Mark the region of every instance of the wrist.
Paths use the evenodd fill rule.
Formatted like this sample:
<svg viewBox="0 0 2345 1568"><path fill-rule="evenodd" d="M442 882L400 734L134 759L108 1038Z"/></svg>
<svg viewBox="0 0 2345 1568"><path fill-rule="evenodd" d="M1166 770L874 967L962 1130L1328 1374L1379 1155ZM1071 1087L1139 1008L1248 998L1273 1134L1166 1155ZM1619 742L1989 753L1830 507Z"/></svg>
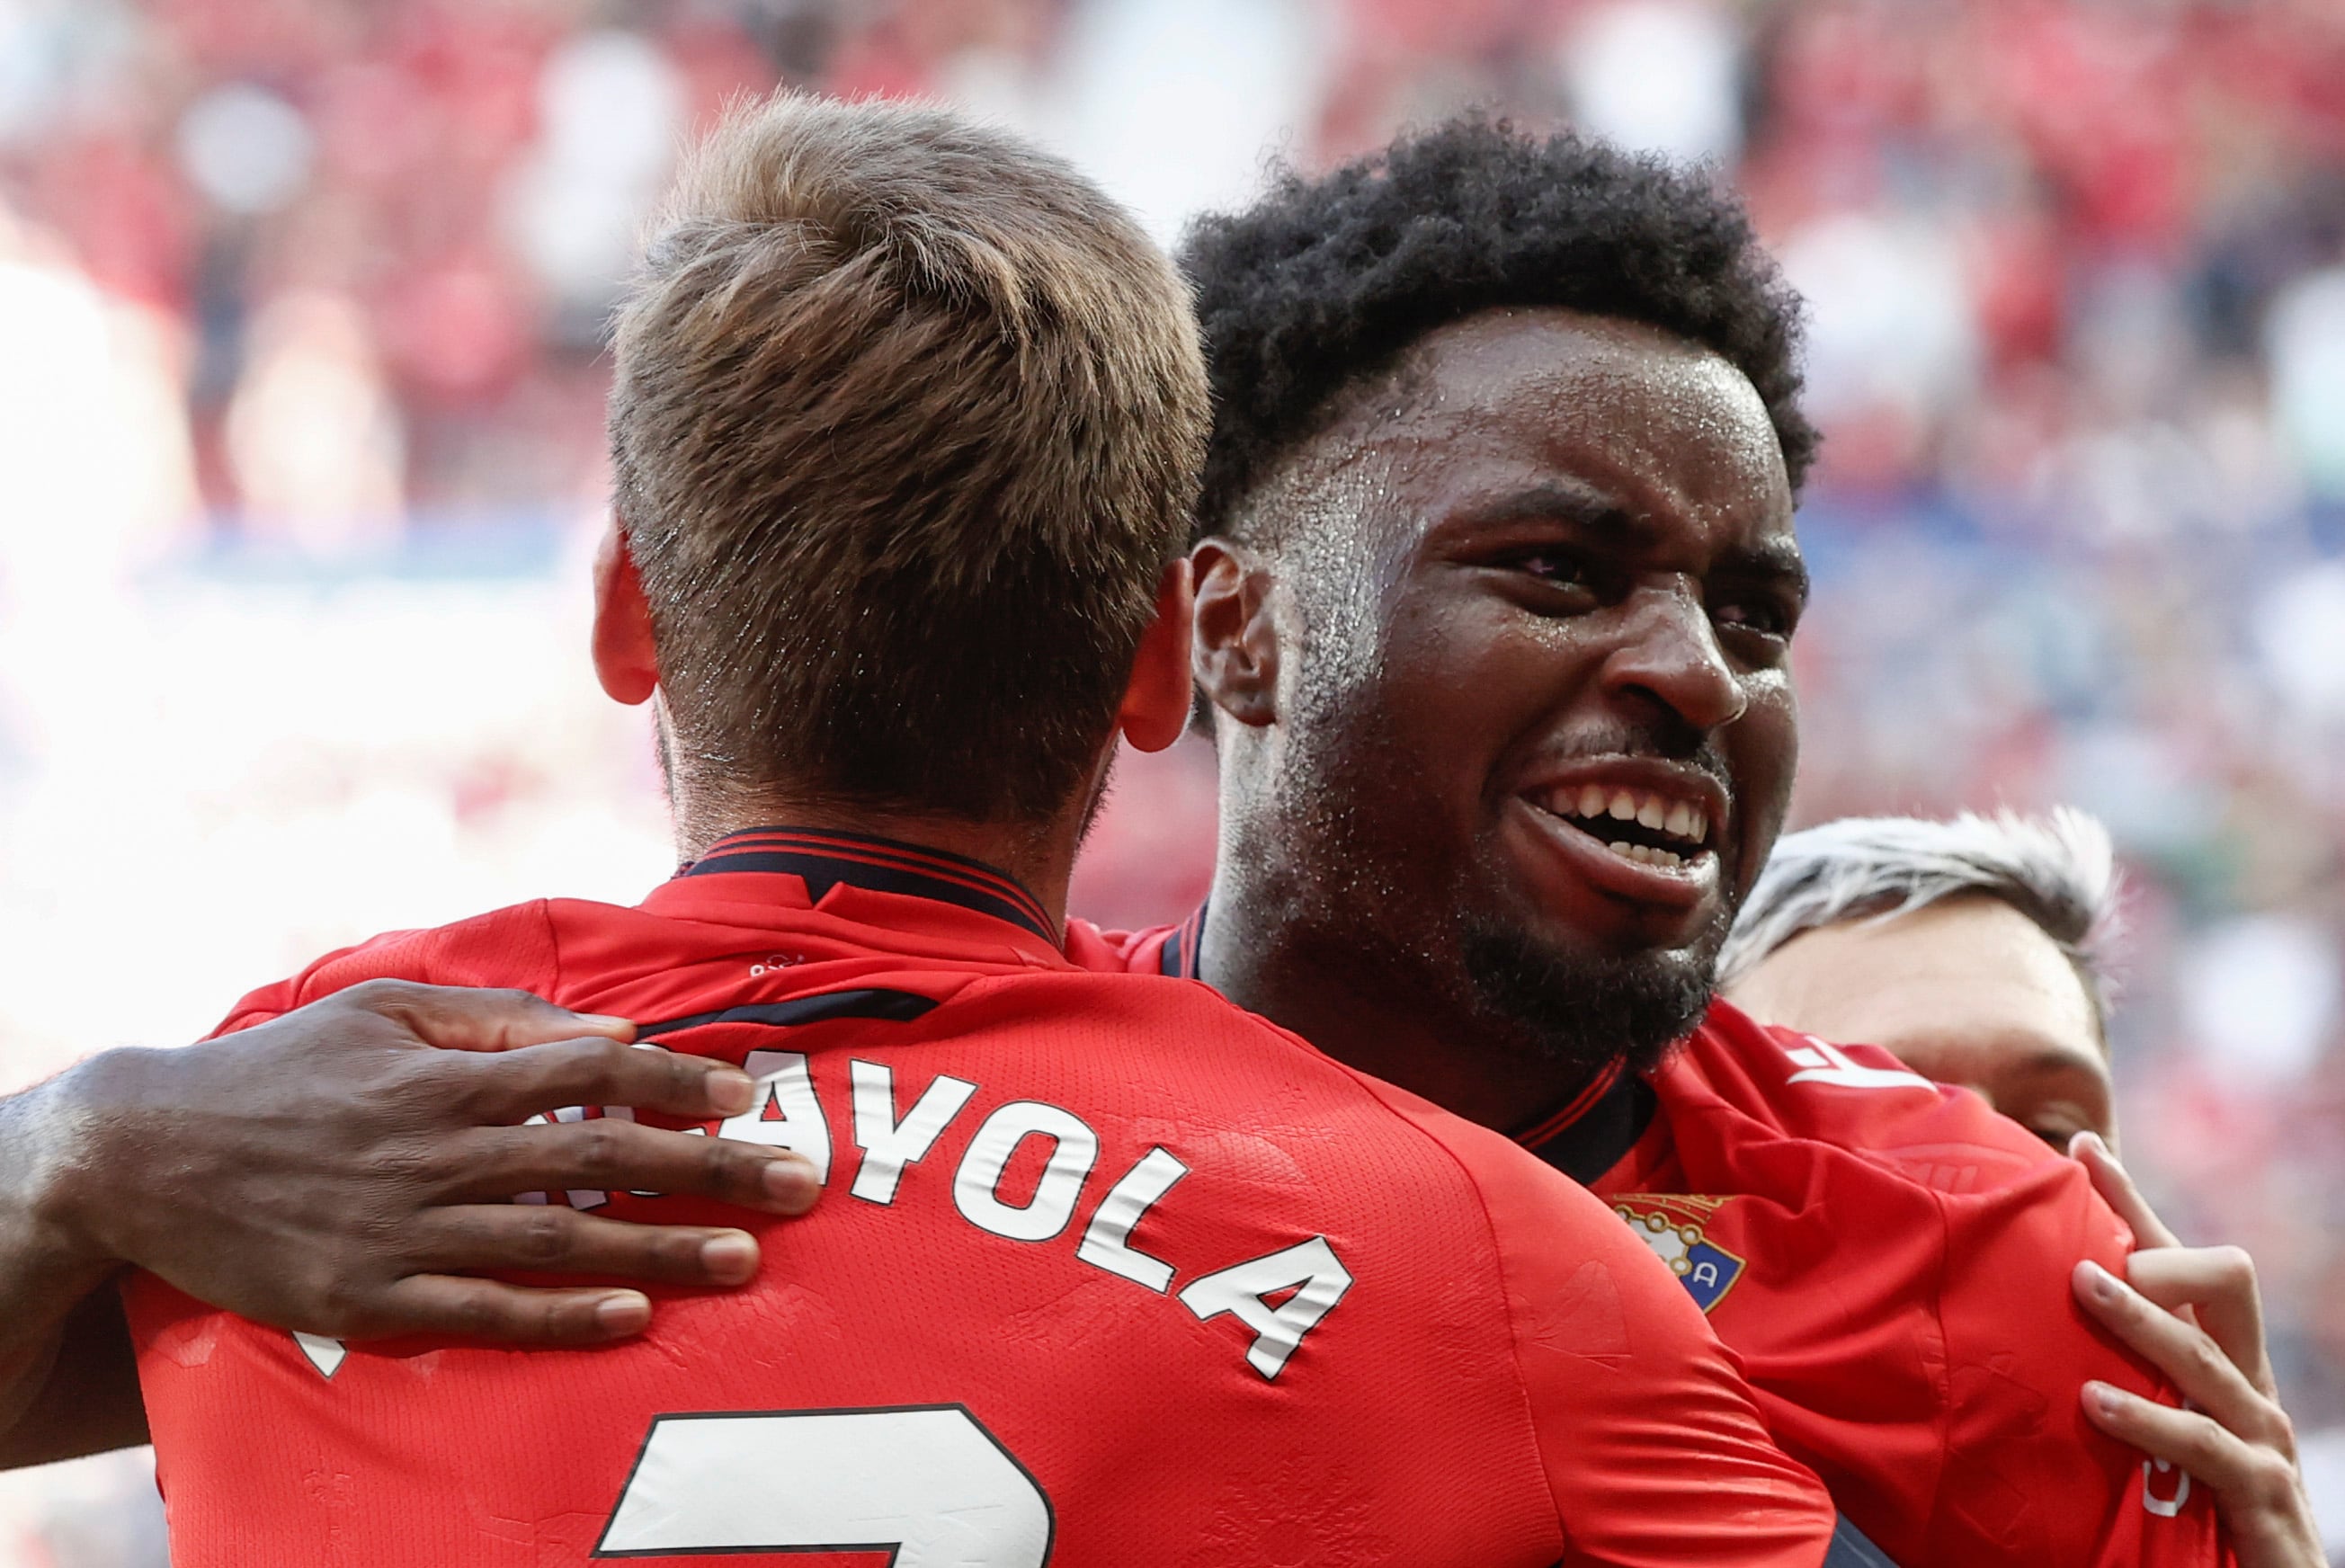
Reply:
<svg viewBox="0 0 2345 1568"><path fill-rule="evenodd" d="M122 1220L135 1203L122 1179L138 1157L129 1132L130 1083L149 1052L127 1048L100 1053L9 1101L5 1139L12 1150L9 1201L28 1261L52 1278L79 1277L93 1286L127 1259L115 1239Z"/></svg>

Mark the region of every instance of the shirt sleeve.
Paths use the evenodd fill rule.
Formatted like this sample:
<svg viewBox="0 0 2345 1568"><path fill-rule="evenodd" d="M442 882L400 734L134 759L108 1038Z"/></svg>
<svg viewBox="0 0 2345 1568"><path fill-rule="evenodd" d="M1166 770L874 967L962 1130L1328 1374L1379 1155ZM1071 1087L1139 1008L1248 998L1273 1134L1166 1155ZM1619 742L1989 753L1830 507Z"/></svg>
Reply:
<svg viewBox="0 0 2345 1568"><path fill-rule="evenodd" d="M340 988L332 986L320 986L320 975L376 946L371 944L341 949L321 957L294 976L255 989L239 1000L207 1038L238 1032L269 1021Z"/></svg>
<svg viewBox="0 0 2345 1568"><path fill-rule="evenodd" d="M292 976L257 989L240 999L214 1031L212 1037L250 1027L355 985L375 979L401 979L443 986L511 986L514 976L537 977L528 986L552 1000L560 969L550 906L543 901L513 906L441 928L391 932L323 956Z"/></svg>
<svg viewBox="0 0 2345 1568"><path fill-rule="evenodd" d="M1897 1177L1899 1201L1863 1183L1834 1187L1837 1220L1860 1244L1834 1263L1887 1286L1926 1280L1936 1334L1920 1360L1935 1387L1934 1462L1893 1463L1890 1454L1925 1434L1916 1426L1852 1435L1876 1476L1909 1474L1926 1484L1894 1491L1894 1509L1864 1518L1886 1495L1848 1504L1903 1568L1985 1568L1990 1564L2076 1563L2081 1568L2208 1568L2228 1560L2210 1495L2176 1472L2145 1473L2144 1457L2094 1429L2081 1411L2081 1385L2094 1378L2171 1405L2179 1399L2165 1380L2088 1319L2070 1295L2073 1267L2086 1257L2121 1275L2133 1236L2091 1187L2086 1172L1966 1091L1866 1088L1911 1073L1887 1053L1770 1029L1774 1051L1817 1079L1783 1107L1812 1118L1799 1128ZM1835 1356L1831 1370L1901 1362L1878 1346L1869 1357ZM1936 1236L1921 1235L1934 1211Z"/></svg>
<svg viewBox="0 0 2345 1568"><path fill-rule="evenodd" d="M1941 1194L1947 1241L1940 1310L1947 1355L1948 1411L1943 1478L1931 1534L2006 1543L2013 1561L2072 1563L2099 1568L2187 1568L2227 1560L2210 1493L2177 1470L2160 1473L2137 1452L2102 1434L2086 1420L2079 1401L2082 1383L2095 1378L2164 1403L2180 1402L2165 1381L2088 1320L2070 1294L2074 1263L2088 1257L2122 1277L2132 1238L2074 1162L2056 1159L2008 1189L1985 1195Z"/></svg>

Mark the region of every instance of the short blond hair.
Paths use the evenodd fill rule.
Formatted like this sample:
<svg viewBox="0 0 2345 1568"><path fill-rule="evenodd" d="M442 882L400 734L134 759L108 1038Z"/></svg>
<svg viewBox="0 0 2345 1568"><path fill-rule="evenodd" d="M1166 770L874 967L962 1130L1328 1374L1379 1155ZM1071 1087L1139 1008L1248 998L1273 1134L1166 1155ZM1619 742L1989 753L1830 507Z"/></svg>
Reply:
<svg viewBox="0 0 2345 1568"><path fill-rule="evenodd" d="M642 270L618 316L609 430L621 521L650 603L676 768L737 784L779 784L806 798L993 820L1041 820L1071 801L1108 738L1163 567L1180 552L1191 521L1208 420L1203 361L1185 286L1132 217L1060 158L933 106L785 95L736 109L691 157L655 226Z"/></svg>

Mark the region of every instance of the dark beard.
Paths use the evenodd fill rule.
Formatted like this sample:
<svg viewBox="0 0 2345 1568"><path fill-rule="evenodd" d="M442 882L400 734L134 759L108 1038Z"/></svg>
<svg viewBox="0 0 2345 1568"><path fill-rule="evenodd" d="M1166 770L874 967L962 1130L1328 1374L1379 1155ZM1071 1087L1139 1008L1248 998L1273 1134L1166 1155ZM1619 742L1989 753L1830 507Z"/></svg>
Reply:
<svg viewBox="0 0 2345 1568"><path fill-rule="evenodd" d="M1700 1021L1713 996L1717 953L1724 938L1725 922L1689 948L1600 956L1566 956L1531 945L1518 930L1492 926L1467 930L1461 956L1477 1010L1497 1038L1512 1037L1540 1057L1590 1075L1618 1060L1636 1073L1650 1069Z"/></svg>

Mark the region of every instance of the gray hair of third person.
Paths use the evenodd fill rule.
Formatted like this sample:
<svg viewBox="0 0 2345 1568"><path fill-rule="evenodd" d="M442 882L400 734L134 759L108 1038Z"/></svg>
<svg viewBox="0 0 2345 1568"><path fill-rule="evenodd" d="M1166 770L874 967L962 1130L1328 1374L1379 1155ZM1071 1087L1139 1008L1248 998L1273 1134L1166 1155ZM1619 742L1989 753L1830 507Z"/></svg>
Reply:
<svg viewBox="0 0 2345 1568"><path fill-rule="evenodd" d="M1772 953L1805 932L1859 919L1886 919L1961 895L1985 895L2001 901L2025 916L2057 946L2079 977L2104 1041L2117 986L2112 951L2120 934L2120 885L2109 834L2098 818L2065 805L2039 817L2002 811L1988 814L1964 813L1948 820L1883 816L1839 819L1782 836L1745 901L1720 958L1721 985L1731 986Z"/></svg>

